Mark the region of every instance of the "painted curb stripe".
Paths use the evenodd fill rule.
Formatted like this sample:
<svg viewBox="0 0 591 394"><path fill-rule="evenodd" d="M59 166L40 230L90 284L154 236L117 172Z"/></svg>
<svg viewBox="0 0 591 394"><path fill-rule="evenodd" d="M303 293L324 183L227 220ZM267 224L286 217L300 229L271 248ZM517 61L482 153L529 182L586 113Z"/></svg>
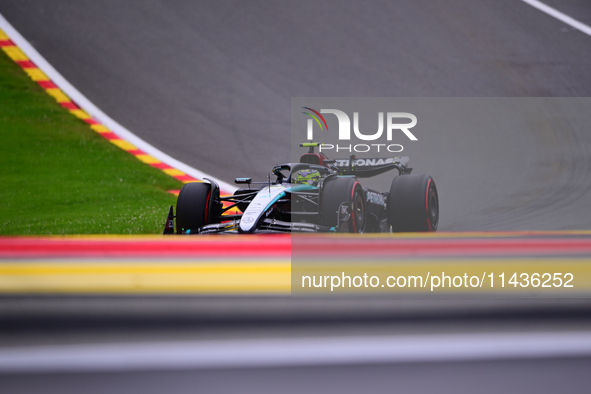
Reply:
<svg viewBox="0 0 591 394"><path fill-rule="evenodd" d="M508 238L508 233L499 233L499 237L456 238L450 233L442 233L430 238L406 238L393 234L388 238L367 234L354 238L338 235L295 236L290 234L268 235L173 237L147 236L0 237L0 293L15 294L83 293L88 294L290 294L292 275L360 275L367 273L385 278L390 275L418 275L425 278L445 272L448 276L477 275L487 285L474 288L441 288L436 293L457 294L530 294L582 296L591 292L591 237L587 234L565 232L561 234L539 232L534 236L529 233L514 233L514 238ZM498 275L505 272L507 284L513 272L527 273L560 272L574 274L573 289L557 289L499 287ZM417 294L434 295L427 286L415 288L380 288L376 290L391 294ZM301 294L329 293L330 288L314 289L297 288ZM341 289L343 294L366 293L374 289ZM496 286L490 287L486 275L494 273Z"/></svg>
<svg viewBox="0 0 591 394"><path fill-rule="evenodd" d="M92 130L98 133L120 148L137 157L143 162L163 171L168 175L184 183L195 182L202 182L205 177L213 179L221 186L223 195L232 194L236 188L224 182L181 163L153 147L137 137L104 114L83 96L55 71L35 49L31 47L28 43L10 24L4 17L0 14L0 48L29 75L32 80L36 82L63 107L67 109L73 115L90 125ZM90 108L92 112L98 113L118 130L114 130L84 109L63 90L65 89L74 94ZM24 52L28 53L44 65L40 66ZM53 80L47 75L55 75L61 81ZM169 164L164 163L159 157L164 158ZM136 145L140 145L144 148L139 149ZM11 32L12 38L7 32ZM126 134L127 138L121 136ZM64 85L64 89L59 88ZM175 163L174 167L171 163Z"/></svg>
<svg viewBox="0 0 591 394"><path fill-rule="evenodd" d="M551 297L561 296L586 297L591 293L591 267L589 259L548 259L492 258L461 261L434 259L429 260L403 259L369 264L365 262L354 265L342 264L335 266L323 261L309 261L293 264L289 257L277 258L251 254L251 260L245 260L242 255L233 259L229 256L206 257L193 260L127 260L123 259L48 261L29 260L7 261L0 263L0 294L41 294L45 293L116 294L184 293L189 294L234 294L267 293L309 295L379 294L384 295L425 295L432 296L469 294L484 296L497 295L526 296L537 295ZM331 280L323 287L312 286L309 280L307 287L301 287L304 275L319 278L325 276L340 277L345 274L349 276L380 276L381 287L338 287L331 291ZM387 276L426 278L427 272L440 278L446 275L448 284L436 283L434 292L431 286L435 283L425 279L414 285L385 287ZM553 286L552 274L546 282L542 274L557 271L564 275L563 284L567 280L565 271L571 275L569 288ZM464 276L482 278L482 285L452 285L452 279ZM517 272L516 282L523 283L520 273L526 273L533 278L536 273L540 283L512 286L512 274ZM504 283L500 278L501 273L505 274ZM292 278L295 282L296 288L292 288Z"/></svg>
<svg viewBox="0 0 591 394"><path fill-rule="evenodd" d="M43 237L39 238L17 237L0 238L0 259L6 258L77 257L90 257L94 258L112 256L141 257L201 257L230 256L234 257L247 256L251 257L276 256L287 258L291 255L291 239L289 234L266 237L265 236L223 237L216 236L194 237L159 237L107 239L65 238Z"/></svg>
<svg viewBox="0 0 591 394"><path fill-rule="evenodd" d="M143 162L161 170L170 176L186 183L201 181L186 174L182 171L166 165L151 155L148 161L145 154L129 142L121 138L116 134L84 111L50 80L48 76L31 61L23 51L15 45L13 41L9 40L5 32L0 29L0 46L4 52L24 70L32 80L38 83L44 90L73 115L90 125L91 129L120 148L135 156L142 156L143 160L138 158Z"/></svg>
<svg viewBox="0 0 591 394"><path fill-rule="evenodd" d="M591 239L573 239L569 240L557 239L470 239L466 240L448 239L443 240L435 239L414 240L378 239L365 238L357 239L329 239L323 238L317 239L307 238L303 241L293 240L292 247L294 256L303 255L314 249L314 256L330 258L332 256L342 256L361 257L366 256L379 257L438 256L488 256L511 255L591 255Z"/></svg>
<svg viewBox="0 0 591 394"><path fill-rule="evenodd" d="M363 234L352 237L340 234L328 235L317 234L312 236L295 234L253 235L222 237L216 235L192 237L133 236L89 237L85 236L57 237L35 237L17 236L0 238L0 258L56 257L147 256L161 257L230 255L236 255L254 253L260 256L265 255L323 258L387 258L394 260L402 257L491 256L591 256L591 236L567 233L559 234L553 233L538 233L534 236L517 236L521 233L514 233L514 238L485 236L469 238L455 238L453 233L441 233L424 239L415 234L391 234L387 237L376 234Z"/></svg>
<svg viewBox="0 0 591 394"><path fill-rule="evenodd" d="M21 262L0 264L0 293L77 293L96 294L157 293L229 294L244 293L289 293L291 288L291 268L289 259L277 259L269 260L259 259L255 262L241 262L238 258L234 261L205 261L201 260L178 263L173 261L160 262L124 261L91 262L87 261L63 263L41 262Z"/></svg>

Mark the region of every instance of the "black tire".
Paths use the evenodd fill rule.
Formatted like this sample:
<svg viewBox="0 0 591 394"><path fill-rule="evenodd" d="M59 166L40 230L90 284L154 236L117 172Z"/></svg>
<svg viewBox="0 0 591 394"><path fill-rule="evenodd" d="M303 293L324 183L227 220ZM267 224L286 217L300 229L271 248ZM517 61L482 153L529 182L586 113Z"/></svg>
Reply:
<svg viewBox="0 0 591 394"><path fill-rule="evenodd" d="M393 232L429 232L436 231L438 226L439 212L439 206L437 189L435 183L431 177L427 175L405 175L396 177L392 182L388 202L388 220Z"/></svg>
<svg viewBox="0 0 591 394"><path fill-rule="evenodd" d="M208 211L210 211L212 186L208 183L189 183L184 185L180 192L177 200L176 213L176 230L177 234L182 234L188 230L195 231L206 224L208 224Z"/></svg>
<svg viewBox="0 0 591 394"><path fill-rule="evenodd" d="M338 217L337 211L343 202L349 204L349 210L351 217L347 226L348 232L365 232L366 213L365 194L359 182L354 178L346 177L348 178L335 178L325 183L322 194L321 203L321 209L322 215L321 222L322 226L333 227L337 225Z"/></svg>

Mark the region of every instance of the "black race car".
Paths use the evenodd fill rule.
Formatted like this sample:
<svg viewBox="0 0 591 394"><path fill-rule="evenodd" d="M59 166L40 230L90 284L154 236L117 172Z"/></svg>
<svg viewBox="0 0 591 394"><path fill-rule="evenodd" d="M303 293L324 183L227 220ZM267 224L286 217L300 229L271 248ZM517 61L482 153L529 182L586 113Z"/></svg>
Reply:
<svg viewBox="0 0 591 394"><path fill-rule="evenodd" d="M439 208L437 188L432 178L427 175L410 175L412 168L408 167L409 157L358 159L353 155L346 159L329 160L323 153L315 153L315 148L323 143L302 143L300 146L309 148L309 152L301 156L299 163L291 163L275 166L266 182L252 182L252 178L236 178L235 183L245 185L231 196L221 197L219 186L213 181L185 184L178 197L175 216L171 205L164 233L169 235L175 231L174 219L176 218L176 234L315 232L423 232L436 231L438 224ZM382 193L363 187L358 179L371 177L396 169L399 175L393 179L389 192ZM236 210L241 213L226 214L231 210Z"/></svg>

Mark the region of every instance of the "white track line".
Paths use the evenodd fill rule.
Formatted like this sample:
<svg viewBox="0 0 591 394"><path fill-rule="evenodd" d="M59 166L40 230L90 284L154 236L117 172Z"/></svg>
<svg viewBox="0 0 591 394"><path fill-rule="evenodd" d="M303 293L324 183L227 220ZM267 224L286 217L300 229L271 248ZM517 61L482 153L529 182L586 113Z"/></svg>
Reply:
<svg viewBox="0 0 591 394"><path fill-rule="evenodd" d="M144 141L111 118L102 111L74 87L37 52L21 34L0 14L0 29L4 30L15 44L64 92L79 106L96 119L107 127L121 138L129 142L141 150L167 164L172 167L176 168L197 179L210 178L217 182L224 192L232 193L236 187L189 166L175 159Z"/></svg>
<svg viewBox="0 0 591 394"><path fill-rule="evenodd" d="M0 350L0 373L71 372L140 370L151 370L264 367L339 365L373 363L435 362L542 358L591 356L591 332L523 333L455 334L418 336L303 338L201 341L162 343L74 345L7 348Z"/></svg>
<svg viewBox="0 0 591 394"><path fill-rule="evenodd" d="M555 9L537 0L522 0L522 1L543 12L555 18L588 35L591 36L591 27L590 27Z"/></svg>

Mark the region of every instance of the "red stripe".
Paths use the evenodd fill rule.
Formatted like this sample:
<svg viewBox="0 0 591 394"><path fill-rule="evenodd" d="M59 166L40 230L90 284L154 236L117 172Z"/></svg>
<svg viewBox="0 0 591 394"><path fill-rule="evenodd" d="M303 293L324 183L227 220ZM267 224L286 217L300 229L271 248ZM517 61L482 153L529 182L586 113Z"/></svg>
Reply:
<svg viewBox="0 0 591 394"><path fill-rule="evenodd" d="M148 163L152 166L159 169L171 169L173 168L164 163L160 162L156 163Z"/></svg>
<svg viewBox="0 0 591 394"><path fill-rule="evenodd" d="M473 256L526 255L591 255L591 239L467 239L456 240L452 239L403 239L399 238L381 239L357 239L351 238L335 239L324 237L306 237L301 249L294 247L294 256L306 253L310 250L314 250L316 255L325 257L344 256L386 256L406 257L429 256Z"/></svg>
<svg viewBox="0 0 591 394"><path fill-rule="evenodd" d="M19 64L22 68L28 69L26 68L37 68L37 67L32 61L28 60L24 61L18 61L15 63Z"/></svg>
<svg viewBox="0 0 591 394"><path fill-rule="evenodd" d="M73 102L60 102L61 106L67 109L75 110L80 108Z"/></svg>
<svg viewBox="0 0 591 394"><path fill-rule="evenodd" d="M196 181L198 180L188 175L176 175L172 177L176 178L178 180L186 182L189 181Z"/></svg>
<svg viewBox="0 0 591 394"><path fill-rule="evenodd" d="M129 153L133 155L142 155L146 153L138 149L135 150L131 150L127 151Z"/></svg>
<svg viewBox="0 0 591 394"><path fill-rule="evenodd" d="M300 236L292 238L290 234L285 235L224 237L220 236L206 236L139 239L93 239L10 237L0 238L0 258L17 257L21 258L51 256L90 257L113 256L131 257L154 256L176 257L181 256L197 257L212 256L249 256L252 252L258 256L292 256L292 258L308 258L310 250L314 250L315 256L337 258L381 257L388 258L431 256L493 256L514 255L518 256L531 255L555 256L560 255L591 255L591 239L530 238L526 239L431 239L375 238L339 238L319 236Z"/></svg>
<svg viewBox="0 0 591 394"><path fill-rule="evenodd" d="M84 119L85 122L91 125L96 125L101 123L99 122L94 119L90 118L91 119Z"/></svg>
<svg viewBox="0 0 591 394"><path fill-rule="evenodd" d="M274 236L242 236L238 239L229 240L225 237L194 236L139 240L117 240L101 239L95 240L52 238L0 238L0 257L41 257L45 256L58 257L112 257L116 256L127 257L135 256L156 257L188 257L223 256L238 257L253 254L264 257L275 256L289 258L291 250L291 235L278 235Z"/></svg>
<svg viewBox="0 0 591 394"><path fill-rule="evenodd" d="M53 88L57 88L57 87L52 81L48 80L43 80L45 81L37 81L37 82L42 88L47 89Z"/></svg>
<svg viewBox="0 0 591 394"><path fill-rule="evenodd" d="M101 135L105 138L109 140L116 140L121 138L112 132L107 132L109 133L101 133Z"/></svg>
<svg viewBox="0 0 591 394"><path fill-rule="evenodd" d="M0 40L0 47L7 47L16 46L11 40Z"/></svg>

